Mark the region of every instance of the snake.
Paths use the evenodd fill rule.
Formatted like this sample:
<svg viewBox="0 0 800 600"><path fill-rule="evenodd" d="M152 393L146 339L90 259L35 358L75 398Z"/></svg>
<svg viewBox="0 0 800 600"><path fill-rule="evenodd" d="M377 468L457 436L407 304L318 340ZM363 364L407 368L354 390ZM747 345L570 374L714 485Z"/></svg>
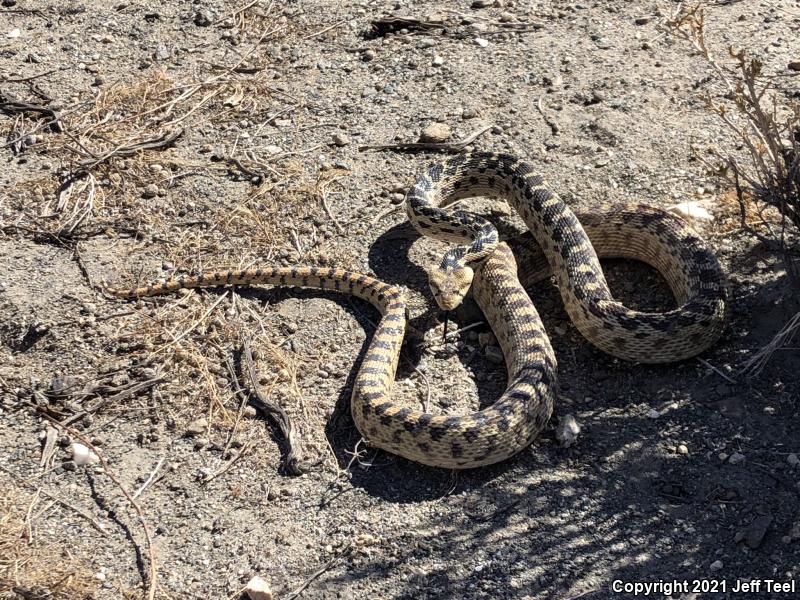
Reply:
<svg viewBox="0 0 800 600"><path fill-rule="evenodd" d="M375 306L381 314L353 384L350 407L355 425L368 444L426 465L451 469L477 468L506 460L531 444L551 418L558 388L557 359L537 310L521 282L513 252L491 223L472 213L448 210L448 205L460 199L481 195L506 197L527 222L537 245L526 268L527 280L535 281L554 274L567 310L577 327L590 342L618 357L639 362L664 362L683 359L703 351L719 337L723 326L726 296L722 271L712 252L682 219L646 205L610 206L579 220L530 165L510 155L480 153L456 156L434 165L416 181L406 197L406 210L412 224L425 236L457 242L428 273L432 294L442 310L453 310L470 292L496 336L505 360L508 377L506 389L493 404L465 415L434 414L392 400L391 396L409 314L403 289L368 275L337 268L307 266L269 267L204 272L128 289L104 287L113 296L130 299L170 293L180 289L262 284L330 290L359 297ZM666 278L680 307L662 314L631 311L612 299L597 256L634 258L652 264Z"/></svg>
<svg viewBox="0 0 800 600"><path fill-rule="evenodd" d="M477 269L473 290L475 298L484 311L505 355L509 382L507 388L494 404L471 414L454 416L429 413L392 401L391 396L407 321L407 306L403 289L367 275L341 269L308 266L286 267L253 267L243 270L210 271L126 289L104 285L104 290L112 296L129 299L167 294L181 289L263 284L335 291L361 298L377 308L381 316L354 381L350 406L353 419L362 436L370 445L430 466L457 469L477 467L504 460L528 446L546 425L552 412L556 387L556 360L538 314L518 279L513 254L507 244L500 244L494 254ZM524 317L515 314L521 309Z"/></svg>
<svg viewBox="0 0 800 600"><path fill-rule="evenodd" d="M444 253L439 263L427 268L429 285L436 302L444 312L458 308L473 285L474 269L497 250L500 235L494 224L479 215L448 206L459 200L480 196L505 199L524 221L539 248L538 272L523 276L527 283L554 274L567 313L575 327L592 344L616 358L641 363L664 363L684 360L703 352L721 336L726 320L726 279L717 257L701 237L680 216L647 204L604 203L592 211L577 214L556 194L531 164L510 154L476 152L459 155L433 166L417 180L407 195L405 205L408 218L421 235L457 244ZM665 279L678 307L664 312L634 311L613 298L598 258L630 258L653 266ZM519 307L503 318L527 318L527 307Z"/></svg>

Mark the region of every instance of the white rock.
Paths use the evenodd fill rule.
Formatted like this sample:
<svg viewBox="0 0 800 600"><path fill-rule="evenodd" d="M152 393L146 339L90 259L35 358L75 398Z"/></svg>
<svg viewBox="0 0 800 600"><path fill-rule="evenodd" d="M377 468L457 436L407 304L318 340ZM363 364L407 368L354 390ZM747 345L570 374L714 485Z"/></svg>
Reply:
<svg viewBox="0 0 800 600"><path fill-rule="evenodd" d="M568 448L575 442L581 430L580 426L572 414L568 414L563 416L559 417L559 422L556 428L555 435L561 447Z"/></svg>
<svg viewBox="0 0 800 600"><path fill-rule="evenodd" d="M264 151L271 155L279 154L283 152L283 150L280 146L274 145L266 145L268 146L264 147Z"/></svg>
<svg viewBox="0 0 800 600"><path fill-rule="evenodd" d="M655 409L651 409L647 414L648 418L653 419L657 419L662 415L659 411Z"/></svg>
<svg viewBox="0 0 800 600"><path fill-rule="evenodd" d="M717 560L710 564L710 570L713 572L721 570L724 566L722 561L721 560Z"/></svg>
<svg viewBox="0 0 800 600"><path fill-rule="evenodd" d="M489 41L483 38L475 38L475 43L479 46L483 48L488 47L489 43Z"/></svg>
<svg viewBox="0 0 800 600"><path fill-rule="evenodd" d="M432 62L433 66L442 66L445 62L443 57L439 55L435 55L433 58Z"/></svg>
<svg viewBox="0 0 800 600"><path fill-rule="evenodd" d="M78 443L72 443L71 448L73 459L76 465L81 466L95 464L99 462L99 457L85 445Z"/></svg>
<svg viewBox="0 0 800 600"><path fill-rule="evenodd" d="M735 452L729 456L728 462L733 465L740 464L745 461L745 456L739 452Z"/></svg>
<svg viewBox="0 0 800 600"><path fill-rule="evenodd" d="M7 35L8 38L19 38L21 35L21 30L18 28L13 28Z"/></svg>
<svg viewBox="0 0 800 600"><path fill-rule="evenodd" d="M273 596L268 582L259 576L255 576L246 584L245 591L250 600L272 600Z"/></svg>
<svg viewBox="0 0 800 600"><path fill-rule="evenodd" d="M669 211L684 217L696 220L705 221L713 221L714 219L713 215L704 208L696 201L688 201L674 205L668 208Z"/></svg>
<svg viewBox="0 0 800 600"><path fill-rule="evenodd" d="M786 458L788 464L793 467L797 467L800 463L800 459L796 453L791 453L787 456L787 460Z"/></svg>

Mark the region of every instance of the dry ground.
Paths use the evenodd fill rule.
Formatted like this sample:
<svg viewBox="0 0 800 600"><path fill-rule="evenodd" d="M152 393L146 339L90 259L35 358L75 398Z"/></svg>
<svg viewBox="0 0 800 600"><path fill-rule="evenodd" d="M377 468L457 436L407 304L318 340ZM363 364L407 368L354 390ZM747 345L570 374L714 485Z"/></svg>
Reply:
<svg viewBox="0 0 800 600"><path fill-rule="evenodd" d="M332 2L5 2L0 9L0 127L3 131L0 224L0 598L89 597L232 598L255 573L268 579L279 598L356 598L613 598L611 581L799 579L798 344L780 349L757 379L738 376L738 370L799 308L778 255L738 226L738 207L696 155L736 143L697 97L720 92L708 67L659 27L677 3L655 2ZM422 269L442 248L416 236L400 212L386 214L433 155L358 149L361 145L416 140L422 127L434 121L451 126L454 140L491 126L472 146L524 155L542 168L555 188L582 210L608 198L668 206L682 199L701 200L717 219L703 228L731 278L731 320L722 340L698 360L656 368L624 364L593 349L572 329L551 282L530 289L549 331L559 360L561 387L555 415L574 414L584 429L575 447L559 449L550 429L529 449L503 464L462 474L427 468L361 446L346 407L357 362L372 332L373 310L357 301L320 293L285 290L210 291L136 303L109 300L97 287L103 279L127 284L208 267L306 263L368 271L410 289L413 327L431 340L441 333ZM432 411L461 412L492 401L504 386L505 368L488 360L475 328L445 350L411 335L398 378L397 397L411 404L429 400ZM763 57L780 95L797 96L797 80L785 66L797 56L800 8L790 0L713 2L709 15L709 42L722 54L728 44L745 45ZM269 420L244 410L227 362L244 337L252 340L263 392L293 417L314 470L298 478L281 472L282 441ZM607 271L615 294L638 308L670 306L664 284L648 268L610 261ZM104 466L76 467L67 449L77 439L93 444L104 459ZM44 113L9 109L14 100L58 109L60 127ZM503 206L471 203L511 227L519 225ZM423 22L415 24L370 26L379 18L403 16ZM457 317L460 327L481 319L468 305ZM673 597L724 598L720 592Z"/></svg>

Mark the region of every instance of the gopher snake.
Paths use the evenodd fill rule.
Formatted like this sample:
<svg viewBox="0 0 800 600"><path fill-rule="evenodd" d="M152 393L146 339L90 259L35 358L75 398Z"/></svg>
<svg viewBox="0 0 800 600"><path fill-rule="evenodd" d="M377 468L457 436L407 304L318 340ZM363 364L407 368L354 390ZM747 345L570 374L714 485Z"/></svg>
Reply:
<svg viewBox="0 0 800 600"><path fill-rule="evenodd" d="M720 269L713 256L681 220L646 206L616 210L611 221L587 221L589 237L601 254L637 258L653 264L663 273L683 307L661 315L631 312L612 300L590 242L568 207L543 187L541 178L513 157L480 154L456 158L433 168L415 184L408 197L407 208L413 224L427 235L460 241L472 240L471 246L448 251L440 268L431 272L431 283L437 302L445 308L458 303L469 287L498 339L507 364L509 386L492 406L468 415L454 416L429 414L390 401L406 323L406 306L402 290L372 277L340 269L309 267L275 267L203 273L127 290L105 288L113 295L126 298L159 295L180 289L233 285L266 284L335 290L363 298L378 308L382 315L354 383L350 411L359 430L370 444L428 465L450 468L471 468L499 462L521 451L539 434L551 415L557 386L555 357L538 313L517 278L516 264L508 245L497 242L496 229L478 217L463 212L447 213L434 204L439 193L445 204L456 199L481 194L504 193L527 220L559 281L569 313L580 330L593 342L621 357L654 362L679 359L697 353L712 343L721 331L725 295ZM680 337L680 343L671 343L672 336Z"/></svg>
<svg viewBox="0 0 800 600"><path fill-rule="evenodd" d="M556 279L567 311L574 325L590 342L611 355L630 361L658 363L682 360L705 350L720 336L724 322L726 293L723 272L713 253L682 219L668 212L642 205L613 205L578 219L565 202L549 189L532 166L510 155L480 153L458 156L434 166L414 184L406 199L406 213L422 235L465 244L446 251L439 265L429 270L429 283L437 303L445 312L458 306L472 283L474 267L493 253L498 243L498 233L493 224L475 214L441 208L458 200L478 196L500 196L506 198L526 222ZM663 313L633 311L613 299L597 257L632 258L649 264L660 272L669 285L680 307ZM510 316L526 314L515 310Z"/></svg>

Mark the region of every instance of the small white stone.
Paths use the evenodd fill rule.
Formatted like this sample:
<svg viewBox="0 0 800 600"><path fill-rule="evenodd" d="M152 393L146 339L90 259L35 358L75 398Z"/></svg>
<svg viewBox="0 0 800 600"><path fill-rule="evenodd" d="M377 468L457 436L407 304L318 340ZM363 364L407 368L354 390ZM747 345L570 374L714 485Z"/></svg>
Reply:
<svg viewBox="0 0 800 600"><path fill-rule="evenodd" d="M276 145L266 145L268 146L264 147L264 151L271 155L279 154L283 152L282 148Z"/></svg>
<svg viewBox="0 0 800 600"><path fill-rule="evenodd" d="M72 443L71 448L73 460L77 466L83 466L99 463L99 457L85 445L78 443Z"/></svg>
<svg viewBox="0 0 800 600"><path fill-rule="evenodd" d="M442 66L444 63L444 59L443 57L439 55L435 55L433 58L432 62L433 66Z"/></svg>
<svg viewBox="0 0 800 600"><path fill-rule="evenodd" d="M739 452L735 452L729 456L728 462L733 465L740 464L745 461L745 456Z"/></svg>
<svg viewBox="0 0 800 600"><path fill-rule="evenodd" d="M722 561L720 560L715 560L709 567L712 572L714 572L718 571L722 569L724 565Z"/></svg>
<svg viewBox="0 0 800 600"><path fill-rule="evenodd" d="M581 430L580 426L572 414L568 414L563 416L559 417L559 422L556 428L555 435L561 447L568 448L576 441Z"/></svg>
<svg viewBox="0 0 800 600"><path fill-rule="evenodd" d="M796 453L791 453L787 456L787 460L786 458L788 464L793 467L797 467L800 463L800 459Z"/></svg>
<svg viewBox="0 0 800 600"><path fill-rule="evenodd" d="M489 43L489 41L483 38L475 38L475 43L482 48L484 48L488 47Z"/></svg>
<svg viewBox="0 0 800 600"><path fill-rule="evenodd" d="M245 591L250 600L272 600L273 596L268 582L259 576L255 576L246 584Z"/></svg>
<svg viewBox="0 0 800 600"><path fill-rule="evenodd" d="M19 38L21 35L21 30L18 28L13 28L7 35L8 38Z"/></svg>
<svg viewBox="0 0 800 600"><path fill-rule="evenodd" d="M684 444L679 444L677 448L677 453L683 455L688 455L689 451L688 447Z"/></svg>
<svg viewBox="0 0 800 600"><path fill-rule="evenodd" d="M693 201L688 201L674 205L668 208L669 211L684 217L696 220L707 221L714 221L714 216L710 213L697 202Z"/></svg>
<svg viewBox="0 0 800 600"><path fill-rule="evenodd" d="M662 415L659 411L655 409L651 409L647 414L648 418L653 419L657 419Z"/></svg>

